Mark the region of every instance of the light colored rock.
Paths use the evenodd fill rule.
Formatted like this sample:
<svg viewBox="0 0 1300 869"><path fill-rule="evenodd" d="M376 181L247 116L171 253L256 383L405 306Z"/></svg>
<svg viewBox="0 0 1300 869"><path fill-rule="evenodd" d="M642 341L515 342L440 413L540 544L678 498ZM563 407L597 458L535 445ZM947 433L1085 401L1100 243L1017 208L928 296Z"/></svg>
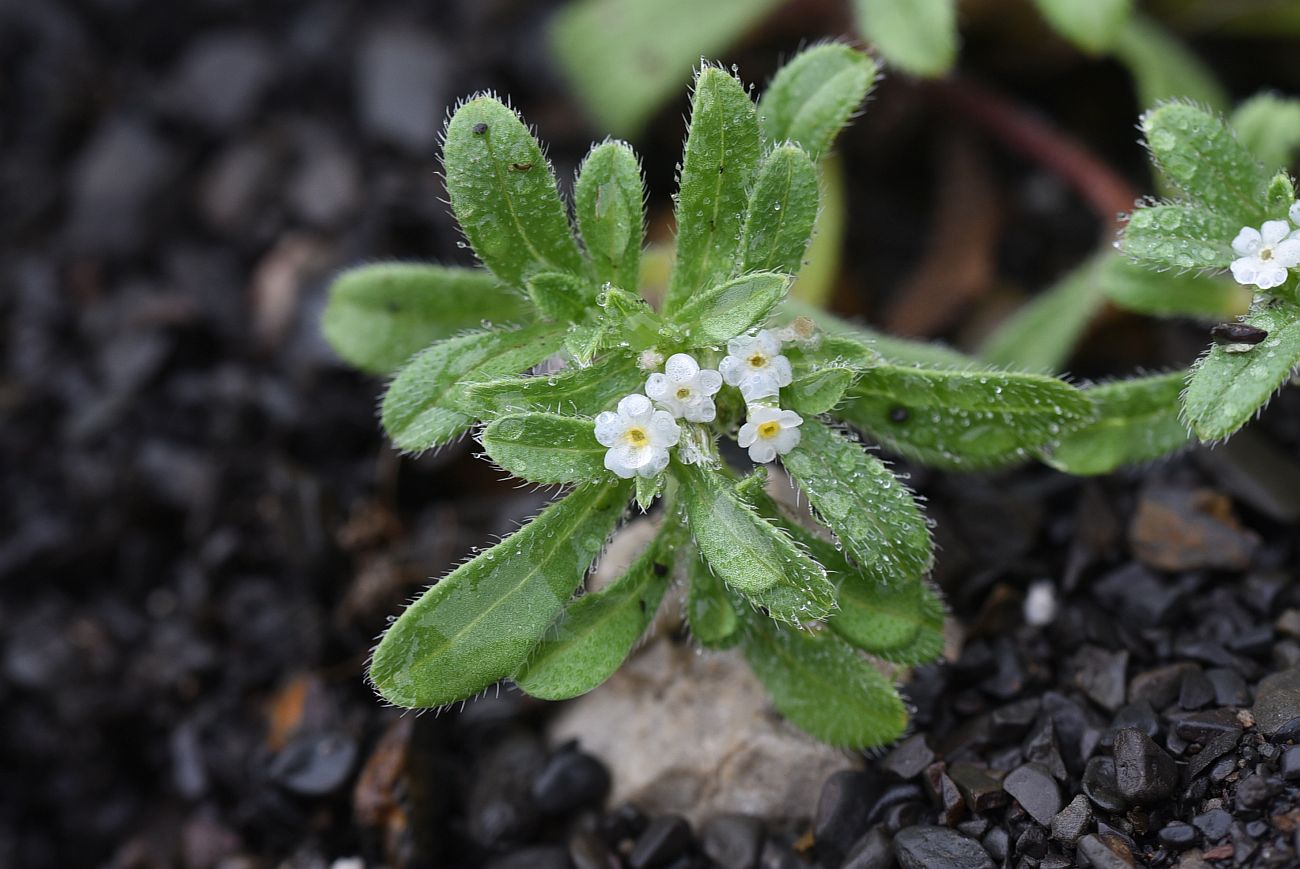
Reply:
<svg viewBox="0 0 1300 869"><path fill-rule="evenodd" d="M834 771L861 766L860 757L820 744L779 717L738 651L704 652L660 638L634 657L603 686L566 706L552 721L548 736L554 743L575 739L609 766L613 781L612 806L629 801L652 813L676 812L697 823L716 813L741 813L770 818L809 817L814 810L823 781Z"/></svg>

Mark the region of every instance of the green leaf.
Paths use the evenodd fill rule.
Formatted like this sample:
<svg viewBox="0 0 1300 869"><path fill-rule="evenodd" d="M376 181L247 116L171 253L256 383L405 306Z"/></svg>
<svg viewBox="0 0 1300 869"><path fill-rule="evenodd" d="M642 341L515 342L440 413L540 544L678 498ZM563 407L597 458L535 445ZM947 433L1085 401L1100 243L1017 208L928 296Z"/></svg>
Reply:
<svg viewBox="0 0 1300 869"><path fill-rule="evenodd" d="M1038 10L1055 30L1086 51L1096 54L1103 53L1114 44L1127 22L1132 12L1133 0L1035 0Z"/></svg>
<svg viewBox="0 0 1300 869"><path fill-rule="evenodd" d="M958 47L955 0L854 0L857 24L864 38L875 45L890 64L910 74L925 77L939 76L948 71L955 61Z"/></svg>
<svg viewBox="0 0 1300 869"><path fill-rule="evenodd" d="M567 324L579 321L584 318L595 298L595 290L589 282L573 274L564 272L538 272L524 279L528 298L547 319Z"/></svg>
<svg viewBox="0 0 1300 869"><path fill-rule="evenodd" d="M696 548L692 545L685 556L689 583L686 608L687 619L691 634L702 647L713 649L729 648L739 640L740 619L723 582L713 573Z"/></svg>
<svg viewBox="0 0 1300 869"><path fill-rule="evenodd" d="M590 418L535 412L503 415L492 422L483 431L481 441L489 457L499 466L517 478L540 484L563 484L596 481L608 478L609 472L603 467L606 448L597 441L594 434L594 421Z"/></svg>
<svg viewBox="0 0 1300 869"><path fill-rule="evenodd" d="M638 475L635 479L635 501L643 513L648 511L653 503L660 495L664 488L665 476L661 473L651 478L642 477Z"/></svg>
<svg viewBox="0 0 1300 869"><path fill-rule="evenodd" d="M863 358L863 365L873 364L881 358L893 363L941 368L971 368L980 366L979 360L965 355L938 342L897 338L860 325L852 324L801 300L787 299L779 308L778 322L786 322L798 316L806 316L827 333L822 345L827 347L829 338L848 339L871 350L871 355ZM794 363L793 350L787 352ZM852 360L846 364L857 365Z"/></svg>
<svg viewBox="0 0 1300 869"><path fill-rule="evenodd" d="M785 295L792 281L789 275L772 272L754 272L734 278L697 294L674 314L672 319L683 328L688 346L697 347L724 342L763 322Z"/></svg>
<svg viewBox="0 0 1300 869"><path fill-rule="evenodd" d="M757 606L769 608L771 618L788 622L802 622L824 617L833 605L834 590L823 569L792 542L786 534L762 518L747 504L743 502L729 483L716 472L675 462L671 467L682 486L685 509L696 544L712 570L731 588Z"/></svg>
<svg viewBox="0 0 1300 869"><path fill-rule="evenodd" d="M985 371L944 371L881 365L864 372L835 413L895 452L938 468L974 470L1009 464L1023 459L1090 420L1094 410L1088 396L1073 386L1051 377L1025 373Z"/></svg>
<svg viewBox="0 0 1300 869"><path fill-rule="evenodd" d="M573 0L562 5L553 17L548 40L565 75L601 128L622 136L633 136L659 107L677 94L702 56L716 56L726 51L778 4L779 0L652 0Z"/></svg>
<svg viewBox="0 0 1300 869"><path fill-rule="evenodd" d="M1102 254L1091 259L1069 273L1050 288L1040 293L1007 320L987 338L980 351L981 357L990 365L1039 372L1054 372L1062 368L1104 302L1099 283L1099 270L1103 262L1114 255Z"/></svg>
<svg viewBox="0 0 1300 869"><path fill-rule="evenodd" d="M695 82L690 130L686 141L677 208L677 256L662 310L671 315L701 291L717 286L731 276L753 177L759 161L761 149L756 108L743 85L735 77L715 66L703 66Z"/></svg>
<svg viewBox="0 0 1300 869"><path fill-rule="evenodd" d="M644 233L644 189L639 161L630 146L623 142L607 141L593 148L580 168L575 187L575 209L579 228L588 252L592 259L598 281L634 290L639 284L640 256Z"/></svg>
<svg viewBox="0 0 1300 869"><path fill-rule="evenodd" d="M749 200L740 245L740 272L773 271L795 275L800 271L818 212L818 180L816 168L807 154L796 145L781 145L769 152L760 165Z"/></svg>
<svg viewBox="0 0 1300 869"><path fill-rule="evenodd" d="M529 656L527 662L514 676L514 680L523 691L531 696L549 700L563 700L586 693L607 680L621 665L653 620L671 580L675 552L686 535L680 517L667 517L664 525L646 550L635 560L626 573L602 590L585 594L568 605Z"/></svg>
<svg viewBox="0 0 1300 869"><path fill-rule="evenodd" d="M794 379L792 383L782 391L782 397L788 407L805 416L816 416L831 411L843 398L845 393L855 380L857 375L852 368L832 366L818 369Z"/></svg>
<svg viewBox="0 0 1300 869"><path fill-rule="evenodd" d="M467 385L465 403L476 415L484 417L501 413L527 411L557 412L577 416L594 416L602 411L612 409L619 399L640 388L645 376L632 358L624 355L613 355L585 368L571 368L545 375L502 378Z"/></svg>
<svg viewBox="0 0 1300 869"><path fill-rule="evenodd" d="M1209 68L1183 43L1156 21L1133 13L1121 30L1113 47L1114 54L1128 69L1135 81L1138 105L1151 106L1164 101L1178 98L1190 100L1222 112L1231 105L1228 95Z"/></svg>
<svg viewBox="0 0 1300 869"><path fill-rule="evenodd" d="M503 286L487 271L422 264L394 262L356 267L342 272L333 282L322 321L323 332L335 351L350 364L372 373L387 374L398 368L417 351L466 329L481 327L483 321L518 322L533 319L525 299L515 290Z"/></svg>
<svg viewBox="0 0 1300 869"><path fill-rule="evenodd" d="M864 576L883 584L896 584L920 578L928 572L933 562L933 546L927 524L911 492L875 457L861 446L812 418L801 424L801 444L782 458L782 462L820 516L839 539Z"/></svg>
<svg viewBox="0 0 1300 869"><path fill-rule="evenodd" d="M566 209L558 194L555 176L539 145L514 111L492 97L479 96L457 108L447 127L443 155L446 182L453 213L479 259L502 281L512 286L523 286L526 277L540 271L582 272L583 262L570 229Z"/></svg>
<svg viewBox="0 0 1300 869"><path fill-rule="evenodd" d="M1163 204L1139 208L1133 212L1124 228L1121 244L1124 253L1138 262L1154 268L1197 269L1226 269L1234 257L1230 244L1243 224L1196 206L1184 204Z"/></svg>
<svg viewBox="0 0 1300 869"><path fill-rule="evenodd" d="M1259 305L1241 321L1268 332L1267 338L1246 352L1232 352L1217 344L1194 365L1183 397L1185 418L1201 441L1213 441L1225 439L1245 424L1291 376L1300 359L1300 308L1285 302Z"/></svg>
<svg viewBox="0 0 1300 869"><path fill-rule="evenodd" d="M1141 126L1152 158L1167 179L1194 199L1239 225L1260 223L1264 217L1264 193L1271 176L1220 118L1196 106L1175 102L1162 105L1143 115Z"/></svg>
<svg viewBox="0 0 1300 869"><path fill-rule="evenodd" d="M470 333L441 341L416 355L395 377L384 396L381 413L382 424L395 445L403 451L417 452L446 443L463 433L472 421L466 394L470 383L515 373L540 363L555 351L563 332L558 326L536 324L514 331L486 331Z"/></svg>
<svg viewBox="0 0 1300 869"><path fill-rule="evenodd" d="M1064 472L1080 476L1106 474L1122 466L1151 460L1177 452L1188 444L1190 439L1186 424L1181 419L1180 395L1184 387L1187 371L1175 372L1096 385L1084 390L1098 410L1094 421L1064 436L1043 458L1047 463Z"/></svg>
<svg viewBox="0 0 1300 869"><path fill-rule="evenodd" d="M784 628L760 617L749 617L742 645L749 664L770 695L777 710L790 721L819 740L840 747L859 749L885 745L901 736L907 725L907 712L894 686L879 670L835 634L825 629L814 632Z"/></svg>
<svg viewBox="0 0 1300 869"><path fill-rule="evenodd" d="M876 63L867 55L843 43L831 42L814 46L799 53L778 70L759 101L759 118L764 141L770 145L791 142L798 144L813 158L821 157L865 100L875 82L878 71Z"/></svg>
<svg viewBox="0 0 1300 869"><path fill-rule="evenodd" d="M1266 207L1268 216L1281 218L1288 215L1290 207L1296 202L1296 193L1294 183L1286 172L1279 172L1271 179L1266 192Z"/></svg>
<svg viewBox="0 0 1300 869"><path fill-rule="evenodd" d="M1121 257L1111 257L1098 277L1104 293L1114 303L1129 310L1161 316L1188 316L1222 320L1231 318L1243 313L1249 307L1250 295L1243 287L1223 278L1197 273L1151 270Z"/></svg>
<svg viewBox="0 0 1300 869"><path fill-rule="evenodd" d="M1269 169L1283 169L1293 166L1300 151L1300 99L1283 97L1272 93L1261 93L1240 104L1232 114L1230 124L1241 142Z"/></svg>
<svg viewBox="0 0 1300 869"><path fill-rule="evenodd" d="M829 367L848 367L856 369L867 368L881 361L881 356L873 346L875 342L858 333L838 332L829 332L819 336L811 345L801 346L797 343L786 348L784 352L790 360L797 377Z"/></svg>
<svg viewBox="0 0 1300 869"><path fill-rule="evenodd" d="M545 509L533 521L443 578L405 611L383 636L371 662L370 679L385 699L401 707L435 707L468 698L517 671L581 582L583 575L624 512L631 488L628 482L583 486Z"/></svg>

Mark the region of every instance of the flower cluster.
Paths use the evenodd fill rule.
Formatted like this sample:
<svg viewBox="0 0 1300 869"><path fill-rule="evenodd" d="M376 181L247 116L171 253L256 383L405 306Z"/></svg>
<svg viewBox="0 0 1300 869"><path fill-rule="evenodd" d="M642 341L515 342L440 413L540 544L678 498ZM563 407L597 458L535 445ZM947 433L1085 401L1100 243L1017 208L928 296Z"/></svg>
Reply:
<svg viewBox="0 0 1300 869"><path fill-rule="evenodd" d="M738 432L738 441L754 462L767 463L788 452L799 444L802 419L797 413L779 408L779 390L793 381L791 363L781 352L782 333L766 329L751 336L739 336L728 341L728 352L716 370L703 368L690 354L677 353L663 362L663 371L649 374L643 394L635 393L621 399L616 410L601 413L595 419L595 437L607 449L604 466L621 478L656 476L668 466L670 449L681 444L678 457L688 465L706 460L709 453L690 431L683 442L683 431L677 420L700 424L713 422L718 414L714 398L724 384L738 388L746 401L747 419ZM662 357L653 358L643 354L640 365L655 368Z"/></svg>
<svg viewBox="0 0 1300 869"><path fill-rule="evenodd" d="M1289 269L1300 265L1300 229L1293 230L1291 223L1300 225L1300 201L1291 206L1288 215L1291 222L1280 220L1267 221L1258 229L1244 226L1232 242L1232 248L1238 256L1231 264L1231 273L1237 282L1244 285L1252 285L1265 290L1278 287L1286 281Z"/></svg>

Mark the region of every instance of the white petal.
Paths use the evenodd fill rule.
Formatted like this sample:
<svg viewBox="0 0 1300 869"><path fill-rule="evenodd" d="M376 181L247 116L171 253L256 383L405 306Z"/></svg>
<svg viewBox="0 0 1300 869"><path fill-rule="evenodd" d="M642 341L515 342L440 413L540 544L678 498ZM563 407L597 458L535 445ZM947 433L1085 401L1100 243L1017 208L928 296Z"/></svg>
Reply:
<svg viewBox="0 0 1300 869"><path fill-rule="evenodd" d="M723 377L718 371L710 369L701 369L696 377L695 382L696 387L703 396L711 396L717 393L720 389L723 383Z"/></svg>
<svg viewBox="0 0 1300 869"><path fill-rule="evenodd" d="M619 441L626 429L626 423L620 415L606 410L595 417L595 437L600 444L611 448Z"/></svg>
<svg viewBox="0 0 1300 869"><path fill-rule="evenodd" d="M781 344L779 336L777 332L773 330L761 330L755 337L755 342L764 354L769 357L779 355L781 348Z"/></svg>
<svg viewBox="0 0 1300 869"><path fill-rule="evenodd" d="M664 371L669 380L678 383L690 382L700 370L698 362L688 354L680 353L672 356L666 361Z"/></svg>
<svg viewBox="0 0 1300 869"><path fill-rule="evenodd" d="M742 394L747 402L755 401L760 399L778 396L779 388L775 378L769 373L765 371L760 371L746 377L739 385Z"/></svg>
<svg viewBox="0 0 1300 869"><path fill-rule="evenodd" d="M659 373L655 373L650 375L647 379L645 387L645 394L651 399L662 402L667 396L671 394L671 386L666 375Z"/></svg>
<svg viewBox="0 0 1300 869"><path fill-rule="evenodd" d="M1274 246L1274 263L1287 269L1300 264L1300 238L1289 238Z"/></svg>
<svg viewBox="0 0 1300 869"><path fill-rule="evenodd" d="M1246 256L1233 261L1230 265L1231 273L1237 282L1244 285L1250 285L1254 283L1260 262L1254 256Z"/></svg>
<svg viewBox="0 0 1300 869"><path fill-rule="evenodd" d="M780 409L761 405L756 405L748 408L747 421L758 424L779 420L783 412Z"/></svg>
<svg viewBox="0 0 1300 869"><path fill-rule="evenodd" d="M752 336L741 335L727 341L728 355L739 358L747 356L751 354L755 340Z"/></svg>
<svg viewBox="0 0 1300 869"><path fill-rule="evenodd" d="M772 370L775 381L778 387L788 386L792 381L792 369L788 358L782 355L776 355L769 360L769 368Z"/></svg>
<svg viewBox="0 0 1300 869"><path fill-rule="evenodd" d="M792 428L796 427L802 424L803 420L799 414L790 410L782 410L779 416L779 421L783 429Z"/></svg>
<svg viewBox="0 0 1300 869"><path fill-rule="evenodd" d="M748 372L747 368L739 357L734 355L728 355L722 359L719 365L719 372L726 383L733 386L738 385Z"/></svg>
<svg viewBox="0 0 1300 869"><path fill-rule="evenodd" d="M1232 242L1232 249L1242 257L1249 256L1257 252L1262 245L1261 233L1253 227L1243 227Z"/></svg>
<svg viewBox="0 0 1300 869"><path fill-rule="evenodd" d="M776 457L777 453L777 449L772 440L758 440L748 447L749 458L756 463L765 463L772 462Z"/></svg>
<svg viewBox="0 0 1300 869"><path fill-rule="evenodd" d="M797 446L801 439L801 431L797 428L783 428L772 441L779 454L783 455L789 452Z"/></svg>
<svg viewBox="0 0 1300 869"><path fill-rule="evenodd" d="M1288 272L1284 267L1270 263L1259 270L1255 279L1255 285L1261 289L1272 289L1282 285L1286 280Z"/></svg>
<svg viewBox="0 0 1300 869"><path fill-rule="evenodd" d="M1292 223L1300 225L1300 201L1293 203L1289 210L1288 215Z"/></svg>
<svg viewBox="0 0 1300 869"><path fill-rule="evenodd" d="M621 478L626 479L636 475L636 468L628 464L628 448L624 447L610 448L606 453L604 460L604 465L606 469L611 471Z"/></svg>
<svg viewBox="0 0 1300 869"><path fill-rule="evenodd" d="M714 401L709 398L701 398L689 404L685 409L683 415L688 421L701 423L712 422L716 417L716 407Z"/></svg>
<svg viewBox="0 0 1300 869"><path fill-rule="evenodd" d="M1278 220L1267 221L1262 225L1260 233L1264 243L1270 245L1275 244L1285 238L1291 231L1291 227L1286 221Z"/></svg>
<svg viewBox="0 0 1300 869"><path fill-rule="evenodd" d="M655 449L650 451L649 459L637 471L640 476L648 478L656 476L666 468L669 462L669 454L667 449Z"/></svg>
<svg viewBox="0 0 1300 869"><path fill-rule="evenodd" d="M651 445L657 448L666 448L677 444L680 438L680 428L670 413L660 410L654 412L648 425L648 429Z"/></svg>
<svg viewBox="0 0 1300 869"><path fill-rule="evenodd" d="M748 422L740 427L737 437L737 441L740 447L745 448L749 447L757 440L757 425L752 422Z"/></svg>
<svg viewBox="0 0 1300 869"><path fill-rule="evenodd" d="M633 393L620 400L617 407L618 413L630 422L636 422L644 424L649 418L653 410L653 405L647 397L638 393Z"/></svg>

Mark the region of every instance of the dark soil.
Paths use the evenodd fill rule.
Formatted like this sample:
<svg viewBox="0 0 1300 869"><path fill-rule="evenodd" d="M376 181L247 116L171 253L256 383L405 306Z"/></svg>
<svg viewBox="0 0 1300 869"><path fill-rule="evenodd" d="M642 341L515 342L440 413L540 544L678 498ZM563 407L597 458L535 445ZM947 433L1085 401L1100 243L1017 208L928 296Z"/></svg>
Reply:
<svg viewBox="0 0 1300 869"><path fill-rule="evenodd" d="M944 865L952 848L972 865L1065 865L1082 853L1096 865L1170 865L1197 851L1217 865L1295 865L1300 824L1300 685L1300 594L1294 585L1300 402L1278 400L1251 439L1097 482L1077 482L1035 467L986 478L914 473L939 525L940 576L967 640L955 665L923 669L910 687L917 734L862 775L830 787L811 829L726 817L700 828L604 804L608 775L576 748L547 752L539 736L548 708L507 691L446 715L404 716L382 707L361 680L370 643L401 603L472 547L537 508L541 496L515 490L462 446L416 461L397 459L383 443L372 409L381 384L339 366L316 329L329 276L342 265L387 256L469 262L441 199L435 140L448 102L480 88L508 92L544 135L563 179L595 137L557 80L539 35L553 2L404 3L48 0L0 5L0 410L0 770L0 865L17 867L350 865L548 867L749 866L839 865ZM913 272L954 158L968 160L987 178L996 222L990 280L938 332L953 340L1050 280L1090 250L1102 226L1063 182L946 115L928 91L894 78L843 143L853 214L839 308L878 319ZM967 38L971 73L1042 109L1141 190L1147 185L1125 77L1108 63L1081 63L1059 47L1011 64L985 23ZM1188 362L1204 339L1203 326L1110 320L1076 360L1076 372L1093 375ZM838 6L799 2L727 58L761 82L785 52L836 27ZM666 108L642 137L656 233L663 233L682 130L682 102ZM1295 68L1261 67L1252 42L1204 45L1237 91L1300 85ZM1030 584L1047 580L1059 607L1049 628L1025 626L1021 602ZM961 139L960 158L936 142Z"/></svg>

